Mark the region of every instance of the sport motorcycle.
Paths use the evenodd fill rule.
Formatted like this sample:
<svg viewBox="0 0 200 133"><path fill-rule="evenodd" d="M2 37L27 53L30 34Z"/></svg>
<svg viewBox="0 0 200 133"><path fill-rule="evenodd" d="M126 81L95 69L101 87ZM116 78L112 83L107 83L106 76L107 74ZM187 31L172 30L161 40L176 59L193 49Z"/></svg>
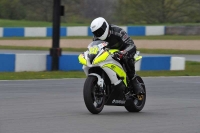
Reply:
<svg viewBox="0 0 200 133"><path fill-rule="evenodd" d="M125 65L123 61L115 57L115 52L120 51L117 49L108 49L108 42L98 40L91 42L88 46L88 50L78 56L79 63L83 64L83 70L87 77L84 84L83 91L83 95L85 104L87 108L92 114L96 114L100 113L103 109L104 105L113 106L124 106L128 112L138 112L142 110L145 104L146 100L146 90L144 82L140 76L136 75L136 78L143 89L145 93L141 95L135 95L133 89L131 86L131 81L127 75L127 71ZM142 56L139 55L139 51L137 51L134 57L135 63L142 59Z"/></svg>

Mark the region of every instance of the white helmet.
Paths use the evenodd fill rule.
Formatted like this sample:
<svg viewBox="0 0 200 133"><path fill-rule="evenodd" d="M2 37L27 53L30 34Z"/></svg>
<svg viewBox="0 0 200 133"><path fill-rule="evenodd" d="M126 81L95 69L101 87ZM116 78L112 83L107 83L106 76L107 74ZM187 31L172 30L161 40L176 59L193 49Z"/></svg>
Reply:
<svg viewBox="0 0 200 133"><path fill-rule="evenodd" d="M99 17L95 19L94 19L91 24L90 27L91 30L95 37L96 37L101 40L105 40L107 38L108 34L109 26L107 22L104 18L100 17Z"/></svg>

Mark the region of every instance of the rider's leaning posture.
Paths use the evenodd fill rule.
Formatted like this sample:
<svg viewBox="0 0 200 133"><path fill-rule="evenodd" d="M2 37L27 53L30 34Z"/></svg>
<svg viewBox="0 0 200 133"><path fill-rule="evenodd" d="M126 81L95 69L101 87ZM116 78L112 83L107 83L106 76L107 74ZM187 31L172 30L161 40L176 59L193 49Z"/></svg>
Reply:
<svg viewBox="0 0 200 133"><path fill-rule="evenodd" d="M127 74L130 79L132 80L131 83L133 90L135 94L143 94L144 92L142 88L139 84L139 83L135 77L135 67L134 58L133 58L136 52L136 47L133 41L127 34L123 29L115 25L109 24L107 22L104 18L100 17L94 19L91 24L90 26L91 30L94 35L93 41L98 40L102 40L108 42L108 46L106 47L113 49L119 49L120 52L116 53L115 52L115 56L122 58L123 56L123 60L125 64L127 70Z"/></svg>

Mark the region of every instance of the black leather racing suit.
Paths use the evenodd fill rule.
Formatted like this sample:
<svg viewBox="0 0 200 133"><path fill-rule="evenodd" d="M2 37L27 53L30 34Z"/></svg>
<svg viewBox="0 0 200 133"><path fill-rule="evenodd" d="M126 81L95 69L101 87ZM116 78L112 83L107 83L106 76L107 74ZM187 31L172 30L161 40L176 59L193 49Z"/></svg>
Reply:
<svg viewBox="0 0 200 133"><path fill-rule="evenodd" d="M105 41L108 42L108 46L106 47L113 49L120 49L118 50L123 51L122 54L126 55L126 59L125 57L124 60L123 60L125 64L127 71L128 76L131 80L135 75L135 65L133 56L135 55L136 51L136 47L133 41L127 34L123 29L115 25L109 25L109 34ZM93 41L98 40L94 35Z"/></svg>

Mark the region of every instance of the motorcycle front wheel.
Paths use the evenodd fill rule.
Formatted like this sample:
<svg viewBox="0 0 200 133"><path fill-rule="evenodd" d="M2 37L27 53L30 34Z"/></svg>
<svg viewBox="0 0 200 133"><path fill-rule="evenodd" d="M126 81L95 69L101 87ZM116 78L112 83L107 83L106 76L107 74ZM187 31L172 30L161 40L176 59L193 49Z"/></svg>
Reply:
<svg viewBox="0 0 200 133"><path fill-rule="evenodd" d="M83 90L83 95L85 104L87 108L92 114L96 114L100 113L103 109L105 102L105 98L102 90L100 90L99 86L97 84L97 79L98 81L97 77L93 76L88 76L85 82Z"/></svg>

